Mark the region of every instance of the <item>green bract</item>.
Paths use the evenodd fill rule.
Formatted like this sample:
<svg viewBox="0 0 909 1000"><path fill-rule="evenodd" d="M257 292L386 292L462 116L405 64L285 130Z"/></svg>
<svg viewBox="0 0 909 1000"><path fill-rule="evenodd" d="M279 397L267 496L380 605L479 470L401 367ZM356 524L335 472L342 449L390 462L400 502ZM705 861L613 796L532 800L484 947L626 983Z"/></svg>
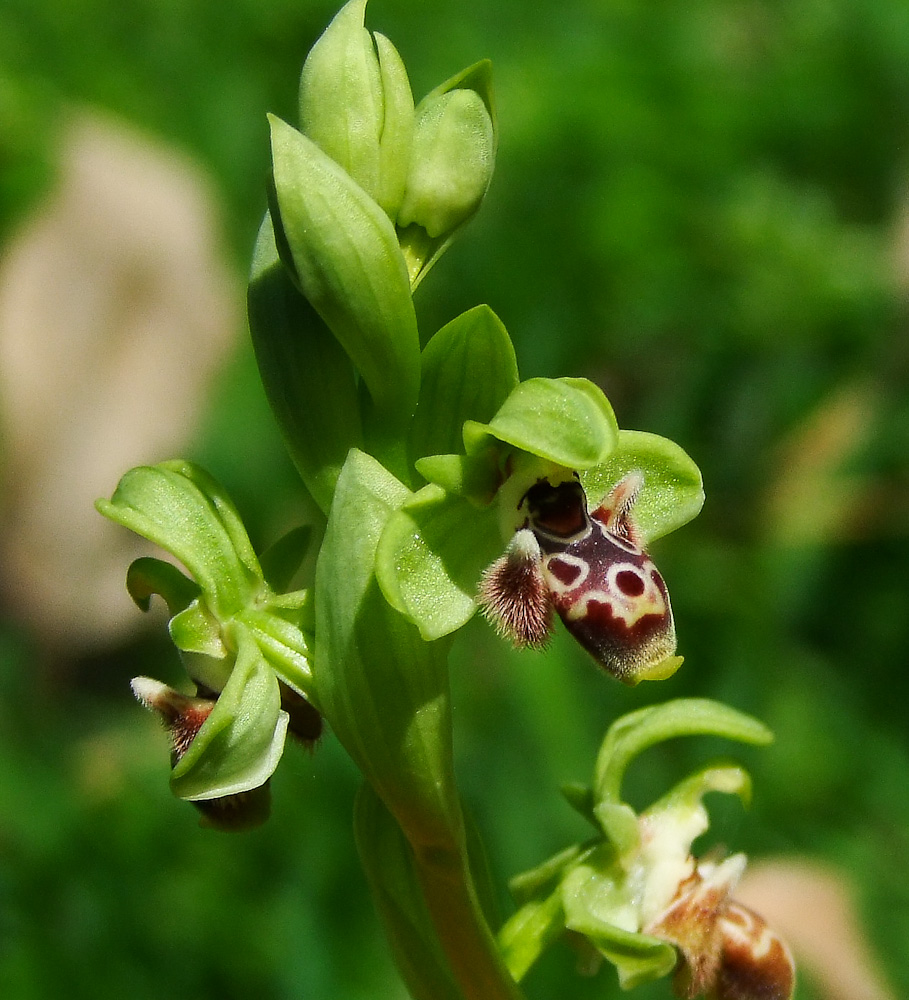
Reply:
<svg viewBox="0 0 909 1000"><path fill-rule="evenodd" d="M570 848L510 883L520 908L501 930L499 939L510 970L520 980L546 947L568 930L583 936L596 952L615 966L624 989L670 973L677 963L676 950L669 943L643 931L666 908L695 867L690 854L691 843L708 828L708 817L701 800L707 792L718 791L748 799L750 788L747 773L732 765L709 766L684 780L639 816L620 798L621 780L630 761L645 749L667 739L685 735L714 735L756 744L767 744L773 736L760 722L716 702L700 699L681 699L626 715L611 726L600 750L593 789L566 789L568 799L593 824L597 835L589 842Z"/></svg>
<svg viewBox="0 0 909 1000"><path fill-rule="evenodd" d="M279 119L271 117L275 199L272 219L275 224L278 250L286 247L287 260L305 296L344 348L363 379L374 405L373 419L401 434L414 410L419 390L419 340L408 275L393 226L381 208L345 171L308 138Z"/></svg>

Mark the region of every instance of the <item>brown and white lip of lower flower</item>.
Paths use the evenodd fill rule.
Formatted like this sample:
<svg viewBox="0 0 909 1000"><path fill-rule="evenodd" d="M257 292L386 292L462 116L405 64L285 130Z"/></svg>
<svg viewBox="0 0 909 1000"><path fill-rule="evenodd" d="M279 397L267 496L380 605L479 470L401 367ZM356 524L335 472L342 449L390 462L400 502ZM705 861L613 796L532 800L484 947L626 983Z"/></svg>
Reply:
<svg viewBox="0 0 909 1000"><path fill-rule="evenodd" d="M131 682L133 693L144 706L161 717L171 737L171 766L175 767L186 753L216 705L216 698L188 696L152 678L136 677ZM267 782L261 786L245 791L192 802L200 813L202 825L224 831L244 831L260 825L268 818L270 811L270 790Z"/></svg>
<svg viewBox="0 0 909 1000"><path fill-rule="evenodd" d="M759 915L729 897L746 865L745 855L737 854L717 863L703 861L697 864L692 875L681 884L674 900L643 930L676 946L681 955L674 982L675 993L684 1000L707 997L711 1000L790 1000L794 986L794 962L788 947Z"/></svg>
<svg viewBox="0 0 909 1000"><path fill-rule="evenodd" d="M216 704L214 699L187 696L154 679L147 677L137 677L132 680L131 685L135 697L147 708L155 712L161 717L171 736L172 764L176 764L184 755Z"/></svg>

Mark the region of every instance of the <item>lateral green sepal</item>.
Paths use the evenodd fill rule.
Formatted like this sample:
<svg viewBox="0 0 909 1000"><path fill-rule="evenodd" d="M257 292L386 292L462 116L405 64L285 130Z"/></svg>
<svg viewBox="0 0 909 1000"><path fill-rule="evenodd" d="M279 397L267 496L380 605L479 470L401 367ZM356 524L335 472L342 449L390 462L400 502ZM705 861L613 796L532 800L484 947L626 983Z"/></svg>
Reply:
<svg viewBox="0 0 909 1000"><path fill-rule="evenodd" d="M682 448L670 440L650 433L620 429L615 450L602 462L581 472L581 481L592 507L596 506L613 486L631 471L643 472L644 482L633 509L635 523L646 541L650 542L684 525L698 514L704 502L704 493L700 470Z"/></svg>
<svg viewBox="0 0 909 1000"><path fill-rule="evenodd" d="M271 776L282 754L288 718L280 708L280 693L275 675L266 665L254 641L242 630L238 630L239 648L232 672L211 713L201 727L184 755L176 764L171 775L171 788L178 797L191 800L211 799L247 791L260 786Z"/></svg>

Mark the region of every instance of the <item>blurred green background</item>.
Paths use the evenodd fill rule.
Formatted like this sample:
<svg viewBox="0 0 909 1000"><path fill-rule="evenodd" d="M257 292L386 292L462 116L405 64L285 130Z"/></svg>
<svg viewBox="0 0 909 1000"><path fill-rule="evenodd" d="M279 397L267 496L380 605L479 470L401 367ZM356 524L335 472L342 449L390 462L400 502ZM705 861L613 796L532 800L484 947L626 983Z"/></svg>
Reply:
<svg viewBox="0 0 909 1000"><path fill-rule="evenodd" d="M602 676L562 634L544 655L510 653L477 621L460 637L452 660L459 772L500 882L586 834L557 791L561 782L587 779L604 729L620 712L675 695L710 695L759 716L777 731L777 744L759 752L687 740L652 751L629 773L629 794L639 807L712 753L735 753L756 779L752 809L716 802L714 839L757 856L806 856L842 870L894 996L909 996L909 327L909 7L904 0L565 0L561 3L372 0L367 21L402 51L416 97L481 56L493 59L501 135L496 177L483 211L418 291L420 322L431 330L477 302L489 302L513 335L523 376L585 375L603 386L622 424L676 439L703 468L708 500L698 521L658 543L655 554L670 585L685 665L670 682L628 691ZM159 626L110 647L52 643L10 611L0 626L0 996L16 1000L146 998L402 998L355 857L349 817L358 776L330 734L312 756L291 747L275 778L273 818L262 830L234 838L199 829L195 812L168 795L165 737L129 697L128 678L142 672L179 682L179 665ZM265 111L294 120L297 76L305 53L334 13L335 3L288 0L0 0L0 239L9 246L53 189L59 158L58 128L74 106L103 108L192 158L211 179L222 214L225 256L239 296L262 207L268 153ZM189 429L185 454L207 465L231 490L259 545L274 539L302 501L259 387L241 324L230 360L209 391L203 424ZM615 996L612 973L576 980L568 952L555 951L526 982L530 998ZM668 998L666 982L638 995ZM806 978L799 997L822 995Z"/></svg>

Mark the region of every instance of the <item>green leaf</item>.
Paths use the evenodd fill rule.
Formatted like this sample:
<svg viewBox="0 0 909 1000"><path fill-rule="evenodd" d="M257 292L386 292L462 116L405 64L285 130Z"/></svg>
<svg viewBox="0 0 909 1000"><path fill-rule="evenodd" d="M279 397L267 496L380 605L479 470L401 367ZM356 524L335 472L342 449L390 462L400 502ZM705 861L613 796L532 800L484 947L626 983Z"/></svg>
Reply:
<svg viewBox="0 0 909 1000"><path fill-rule="evenodd" d="M157 594L165 600L169 613L173 616L187 607L199 594L199 587L195 582L189 579L172 564L152 557L142 557L136 560L128 567L126 584L129 594L140 609L144 611L149 611L151 596Z"/></svg>
<svg viewBox="0 0 909 1000"><path fill-rule="evenodd" d="M264 584L258 562L236 510L221 487L197 466L178 461L134 468L122 478L110 501L100 499L95 505L103 515L161 546L181 561L203 592L207 604L221 621L228 619L260 592Z"/></svg>
<svg viewBox="0 0 909 1000"><path fill-rule="evenodd" d="M451 730L446 656L448 643L424 643L416 629L385 601L375 576L376 548L389 518L412 494L373 458L354 450L343 467L316 569L316 648L313 672L321 708L337 736L413 842L450 848L460 842L463 832L452 767Z"/></svg>
<svg viewBox="0 0 909 1000"><path fill-rule="evenodd" d="M390 516L381 537L376 556L376 573L383 592L390 604L416 625L424 639L431 641L451 633L466 623L476 610L475 597L481 572L500 554L504 545L494 509L479 510L465 499L447 494L437 486L431 485L421 490Z"/></svg>
<svg viewBox="0 0 909 1000"><path fill-rule="evenodd" d="M354 831L359 855L396 964L411 995L416 1000L463 1000L437 936L414 867L413 851L397 823L368 783L364 783L358 792L354 812Z"/></svg>
<svg viewBox="0 0 909 1000"><path fill-rule="evenodd" d="M282 754L288 718L280 709L280 696L277 679L265 663L252 639L240 631L237 658L229 680L220 695L212 712L171 774L171 788L178 797L191 800L209 799L246 791L262 785L273 773Z"/></svg>
<svg viewBox="0 0 909 1000"><path fill-rule="evenodd" d="M707 699L689 698L675 700L656 706L647 707L623 716L611 726L603 742L597 759L595 783L595 796L598 801L619 802L621 784L626 768L634 758L649 747L672 738L695 735L711 735L757 745L764 745L772 741L773 735L763 723L724 704Z"/></svg>
<svg viewBox="0 0 909 1000"><path fill-rule="evenodd" d="M535 378L519 384L487 425L469 422L464 425L464 441L468 455L478 454L486 445L490 437L568 469L583 470L605 462L618 443L618 429L611 406L599 388L586 379L570 378L555 379Z"/></svg>
<svg viewBox="0 0 909 1000"><path fill-rule="evenodd" d="M518 384L517 365L513 345L502 323L488 306L480 305L462 314L441 328L429 341L421 355L422 372L420 394L411 429L410 452L414 459L426 456L456 453L462 448L462 426L466 420L490 421Z"/></svg>
<svg viewBox="0 0 909 1000"><path fill-rule="evenodd" d="M609 490L631 471L638 470L644 474L644 484L633 510L634 518L646 541L650 542L682 526L697 515L705 501L700 470L686 453L672 441L650 433L620 430L616 450L602 463L588 469L581 474L581 480L592 506L599 504Z"/></svg>
<svg viewBox="0 0 909 1000"><path fill-rule="evenodd" d="M394 228L385 213L348 174L306 137L277 118L271 117L275 196L280 218L272 216L285 241L302 291L347 352L365 382L376 409L378 420L400 429L413 413L418 397L420 372L419 341L408 275Z"/></svg>
<svg viewBox="0 0 909 1000"><path fill-rule="evenodd" d="M247 299L250 330L261 380L290 455L306 487L324 513L328 511L339 471L351 447L361 447L363 436L353 363L318 313L295 286L278 255L270 216L266 214L256 242Z"/></svg>

